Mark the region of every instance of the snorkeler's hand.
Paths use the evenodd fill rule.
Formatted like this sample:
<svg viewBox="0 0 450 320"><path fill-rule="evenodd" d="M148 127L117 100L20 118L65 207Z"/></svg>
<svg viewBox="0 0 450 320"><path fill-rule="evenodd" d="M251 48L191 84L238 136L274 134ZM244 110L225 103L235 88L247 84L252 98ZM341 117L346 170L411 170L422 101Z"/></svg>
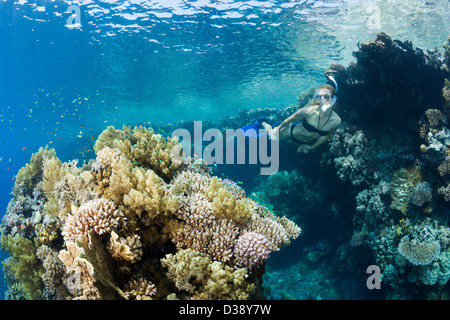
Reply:
<svg viewBox="0 0 450 320"><path fill-rule="evenodd" d="M271 140L278 140L279 138L279 132L278 127L273 128L268 124L266 122L262 122L262 125L266 131L267 131L269 136Z"/></svg>
<svg viewBox="0 0 450 320"><path fill-rule="evenodd" d="M307 153L312 150L314 149L309 145L305 144L300 146L299 146L297 150L298 153L302 152L303 153Z"/></svg>

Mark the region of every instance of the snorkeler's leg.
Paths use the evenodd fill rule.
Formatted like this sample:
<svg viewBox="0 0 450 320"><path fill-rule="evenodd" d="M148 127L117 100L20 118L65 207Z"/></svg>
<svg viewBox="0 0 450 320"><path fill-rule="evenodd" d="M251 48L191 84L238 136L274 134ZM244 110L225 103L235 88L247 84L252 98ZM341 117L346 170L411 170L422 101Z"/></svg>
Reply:
<svg viewBox="0 0 450 320"><path fill-rule="evenodd" d="M278 129L278 127L276 127L274 128L265 122L262 122L262 124L263 128L267 131L269 136L271 140L278 140L279 136Z"/></svg>
<svg viewBox="0 0 450 320"><path fill-rule="evenodd" d="M284 130L280 133L278 129L280 127L273 127L268 124L265 122L263 122L262 125L267 132L271 140L277 140L281 142L291 140L290 135L290 128L291 124Z"/></svg>

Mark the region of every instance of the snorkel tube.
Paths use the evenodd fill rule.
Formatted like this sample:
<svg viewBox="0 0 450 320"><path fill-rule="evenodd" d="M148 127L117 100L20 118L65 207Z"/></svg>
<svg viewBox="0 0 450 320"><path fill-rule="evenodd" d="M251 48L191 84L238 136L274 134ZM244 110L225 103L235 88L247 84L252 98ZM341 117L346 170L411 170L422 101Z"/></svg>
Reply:
<svg viewBox="0 0 450 320"><path fill-rule="evenodd" d="M335 95L339 94L338 93L338 85L336 81L333 76L329 75L327 77L334 83L335 91Z"/></svg>
<svg viewBox="0 0 450 320"><path fill-rule="evenodd" d="M325 104L321 107L323 112L325 112L331 108L333 107L337 100L338 86L338 85L335 79L330 75L326 76L334 83L335 91L333 95L333 99L331 100L329 104Z"/></svg>

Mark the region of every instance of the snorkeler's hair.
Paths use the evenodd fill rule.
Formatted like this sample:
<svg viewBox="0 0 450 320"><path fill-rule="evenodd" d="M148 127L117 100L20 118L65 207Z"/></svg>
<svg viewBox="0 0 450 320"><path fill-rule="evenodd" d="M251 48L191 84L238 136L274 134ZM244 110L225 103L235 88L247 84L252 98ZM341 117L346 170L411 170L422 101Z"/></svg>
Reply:
<svg viewBox="0 0 450 320"><path fill-rule="evenodd" d="M327 89L327 90L331 91L331 92L334 96L335 92L335 88L332 86L328 84L323 84L325 85L321 85L317 90L323 89Z"/></svg>

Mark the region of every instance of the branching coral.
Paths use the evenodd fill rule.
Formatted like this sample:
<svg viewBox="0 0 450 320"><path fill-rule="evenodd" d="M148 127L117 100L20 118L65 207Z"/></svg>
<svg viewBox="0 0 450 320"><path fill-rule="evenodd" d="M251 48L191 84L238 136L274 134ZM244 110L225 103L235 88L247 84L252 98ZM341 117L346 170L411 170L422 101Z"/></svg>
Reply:
<svg viewBox="0 0 450 320"><path fill-rule="evenodd" d="M185 225L182 232L180 232L175 240L178 248L186 248L195 250L199 252L205 252L213 259L226 262L231 258L233 245L234 246L239 228L231 221L214 217L211 204L201 193L195 193L188 197L180 200L182 204L180 209L177 214L179 218L185 221Z"/></svg>
<svg viewBox="0 0 450 320"><path fill-rule="evenodd" d="M97 170L96 171L108 166L110 167L112 166L114 162L119 162L121 155L122 157L122 153L119 149L115 148L105 147L103 148L97 152L96 163L93 167Z"/></svg>
<svg viewBox="0 0 450 320"><path fill-rule="evenodd" d="M121 151L130 162L136 162L140 165L151 168L165 177L171 177L182 167L181 156L178 152L180 151L178 141L168 137L166 138L158 134L155 134L152 128L147 129L141 126L133 128L124 126L122 130L109 126L99 137L94 146L94 149L97 153L106 147L115 148ZM173 152L177 153L180 157L173 157Z"/></svg>
<svg viewBox="0 0 450 320"><path fill-rule="evenodd" d="M256 289L256 284L251 282L250 281L248 273L245 269L235 269L221 262L215 261L208 265L208 276L203 287L194 294L193 299L198 300L205 300L209 299L220 300L245 300L250 298Z"/></svg>
<svg viewBox="0 0 450 320"><path fill-rule="evenodd" d="M211 180L209 175L191 171L184 171L182 172L174 178L170 186L171 193L175 194L180 196L184 194L187 195L195 193L205 193L211 184Z"/></svg>
<svg viewBox="0 0 450 320"><path fill-rule="evenodd" d="M123 154L119 154L111 163L111 167L107 166L101 169L101 172L107 172L107 178L103 179L106 175L101 175L102 180L98 180L102 187L97 189L97 193L114 202L132 224L138 219L142 219L150 226L159 215L170 215L177 210L177 199L169 192L168 187L162 178L157 175L153 170L140 167L135 167Z"/></svg>
<svg viewBox="0 0 450 320"><path fill-rule="evenodd" d="M255 289L255 285L251 283L246 279L248 275L245 269L234 270L222 262L216 261L211 261L206 254L187 249L188 250L179 250L175 255L169 254L161 260L162 265L167 268L167 275L175 284L178 289L185 290L193 295L193 299L247 299Z"/></svg>
<svg viewBox="0 0 450 320"><path fill-rule="evenodd" d="M141 168L135 168L131 171L133 187L128 193L123 195L123 205L127 208L126 212L133 211L137 216L141 217L144 211L148 216L148 218L155 218L158 214L166 212L174 212L176 207L176 199L170 196L165 187L163 180L151 170L145 170Z"/></svg>
<svg viewBox="0 0 450 320"><path fill-rule="evenodd" d="M293 227L290 232L282 225L281 219L274 217L262 217L264 218L252 220L243 226L242 232L252 232L257 233L262 235L269 240L272 244L272 249L275 251L279 250L281 246L286 245L290 243L291 238L295 238L302 232L298 226Z"/></svg>
<svg viewBox="0 0 450 320"><path fill-rule="evenodd" d="M81 235L87 235L90 230L94 230L97 234L101 235L105 233L108 233L113 229L124 223L124 218L123 213L116 209L114 203L103 198L99 198L85 203L68 217L63 229L62 234L65 240L73 242Z"/></svg>
<svg viewBox="0 0 450 320"><path fill-rule="evenodd" d="M204 278L206 278L208 273L208 265L212 262L205 253L201 253L190 249L183 249L174 254L167 254L161 261L163 267L167 268L167 277L172 280L177 288L192 293L204 282Z"/></svg>
<svg viewBox="0 0 450 320"><path fill-rule="evenodd" d="M133 279L125 285L124 290L125 293L133 295L137 297L137 299L141 300L145 300L149 298L154 295L155 295L156 291L156 288L154 284L147 280L142 278L138 278L140 279Z"/></svg>
<svg viewBox="0 0 450 320"><path fill-rule="evenodd" d="M213 213L216 217L221 218L230 219L238 223L244 223L249 220L252 214L248 204L248 200L245 198L241 199L237 199L223 184L218 178L212 178L210 185L206 190L206 194L212 203L212 207Z"/></svg>
<svg viewBox="0 0 450 320"><path fill-rule="evenodd" d="M401 240L399 244L398 249L399 253L403 255L410 262L414 265L428 265L436 259L440 253L440 245L438 241L434 241L429 243L415 241L415 239L411 240L409 236L404 236Z"/></svg>
<svg viewBox="0 0 450 320"><path fill-rule="evenodd" d="M447 236L448 216L446 201L450 201L450 186L448 186L450 133L448 126L449 82L442 78L448 78L448 53L449 43L446 44L447 55L445 59L437 50L428 51L418 48L414 50L410 42L394 41L384 34L379 34L375 40L361 45L355 56L358 61L342 71L336 70L335 77L339 83L340 105L346 105L338 113L355 127L346 131L352 136L361 129L370 140L361 140L370 152L351 158L352 152L345 149L345 130L340 130L334 135L331 148L333 155L340 163L334 163L339 175L349 180L350 172L366 159L365 164L357 177L369 184L365 190L345 184L346 194L356 194L356 215L353 219L355 228L348 252L354 252L355 262L363 251L372 251L374 260L383 271L383 281L388 298L429 298L446 297L445 291L448 286L449 272ZM397 99L405 92L413 93L405 99ZM419 126L422 140L417 140L417 130ZM354 267L359 264L350 262L349 266ZM436 198L435 191L442 196ZM379 183L383 182L386 188L382 187Z"/></svg>

